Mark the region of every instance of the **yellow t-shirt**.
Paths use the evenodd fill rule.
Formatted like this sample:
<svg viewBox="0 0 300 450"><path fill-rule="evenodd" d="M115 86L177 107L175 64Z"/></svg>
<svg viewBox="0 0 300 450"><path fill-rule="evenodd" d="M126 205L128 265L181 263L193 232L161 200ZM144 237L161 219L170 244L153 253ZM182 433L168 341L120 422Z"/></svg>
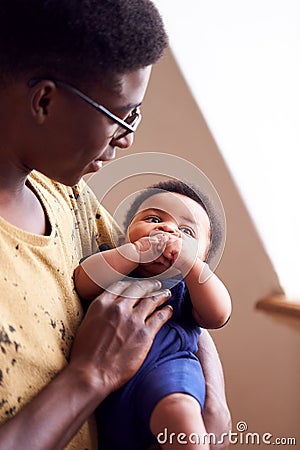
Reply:
<svg viewBox="0 0 300 450"><path fill-rule="evenodd" d="M80 301L74 288L73 273L81 258L94 252L101 243L113 244L113 235L116 231L113 227L111 217L99 204L90 190L83 181L73 188L59 184L36 172L32 172L28 180L32 188L41 201L51 226L51 234L47 236L36 235L22 230L12 225L0 217L0 290L1 294L0 307L0 422L3 423L14 415L42 389L66 365L73 339L83 315ZM86 423L67 448L73 450L96 449L96 440L91 423Z"/></svg>

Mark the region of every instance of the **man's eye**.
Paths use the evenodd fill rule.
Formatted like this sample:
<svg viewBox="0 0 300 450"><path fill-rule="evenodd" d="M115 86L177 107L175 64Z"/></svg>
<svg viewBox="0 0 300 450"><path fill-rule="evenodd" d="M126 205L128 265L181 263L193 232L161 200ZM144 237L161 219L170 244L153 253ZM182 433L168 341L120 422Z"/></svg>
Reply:
<svg viewBox="0 0 300 450"><path fill-rule="evenodd" d="M193 237L194 237L194 233L193 230L187 227L181 227L180 230L182 232Z"/></svg>
<svg viewBox="0 0 300 450"><path fill-rule="evenodd" d="M137 108L135 108L135 109L131 111L129 115L125 118L125 122L129 124L129 125L135 122L136 118L138 117L139 113Z"/></svg>
<svg viewBox="0 0 300 450"><path fill-rule="evenodd" d="M158 217L152 216L148 216L150 217L146 217L145 220L146 221L152 223L160 223L161 221Z"/></svg>

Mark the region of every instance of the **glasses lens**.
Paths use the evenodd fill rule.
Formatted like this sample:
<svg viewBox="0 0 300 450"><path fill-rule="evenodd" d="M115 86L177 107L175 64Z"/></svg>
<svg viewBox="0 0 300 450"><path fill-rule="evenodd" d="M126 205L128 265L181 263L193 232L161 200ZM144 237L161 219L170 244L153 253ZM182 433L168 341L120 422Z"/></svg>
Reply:
<svg viewBox="0 0 300 450"><path fill-rule="evenodd" d="M125 122L133 127L134 127L136 123L139 119L140 117L140 113L138 109L134 109L130 114L130 115L126 117Z"/></svg>
<svg viewBox="0 0 300 450"><path fill-rule="evenodd" d="M133 128L134 132L137 128L141 120L141 116L140 109L136 107L124 121ZM119 127L114 134L114 139L120 139L126 136L132 132L121 127Z"/></svg>

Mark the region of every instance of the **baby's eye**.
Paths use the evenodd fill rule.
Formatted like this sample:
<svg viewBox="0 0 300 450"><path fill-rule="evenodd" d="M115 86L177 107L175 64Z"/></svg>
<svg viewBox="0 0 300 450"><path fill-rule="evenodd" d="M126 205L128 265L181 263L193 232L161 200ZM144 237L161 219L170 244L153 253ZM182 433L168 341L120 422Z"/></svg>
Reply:
<svg viewBox="0 0 300 450"><path fill-rule="evenodd" d="M150 223L160 223L161 221L159 217L153 216L148 216L150 217L146 217L145 220L146 221Z"/></svg>
<svg viewBox="0 0 300 450"><path fill-rule="evenodd" d="M195 235L194 231L190 228L186 227L180 227L180 231L184 233L193 237L195 236Z"/></svg>

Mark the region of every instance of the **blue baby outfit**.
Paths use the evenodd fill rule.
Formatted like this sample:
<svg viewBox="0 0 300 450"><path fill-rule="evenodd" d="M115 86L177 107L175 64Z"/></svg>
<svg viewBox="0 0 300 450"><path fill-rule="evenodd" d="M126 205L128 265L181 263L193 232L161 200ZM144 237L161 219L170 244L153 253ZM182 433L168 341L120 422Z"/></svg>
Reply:
<svg viewBox="0 0 300 450"><path fill-rule="evenodd" d="M109 396L100 406L97 410L97 420L99 431L99 450L146 450L151 443L155 443L156 439L150 430L149 424L152 411L158 402L167 395L174 393L185 393L194 396L203 410L205 395L205 382L201 366L198 359L194 354L198 349L198 338L201 331L192 317L192 304L187 290L184 281L171 279L163 281L163 288L170 288L173 297L167 302L173 306L173 317L161 329L157 334L147 357L142 366L132 379L123 387Z"/></svg>

